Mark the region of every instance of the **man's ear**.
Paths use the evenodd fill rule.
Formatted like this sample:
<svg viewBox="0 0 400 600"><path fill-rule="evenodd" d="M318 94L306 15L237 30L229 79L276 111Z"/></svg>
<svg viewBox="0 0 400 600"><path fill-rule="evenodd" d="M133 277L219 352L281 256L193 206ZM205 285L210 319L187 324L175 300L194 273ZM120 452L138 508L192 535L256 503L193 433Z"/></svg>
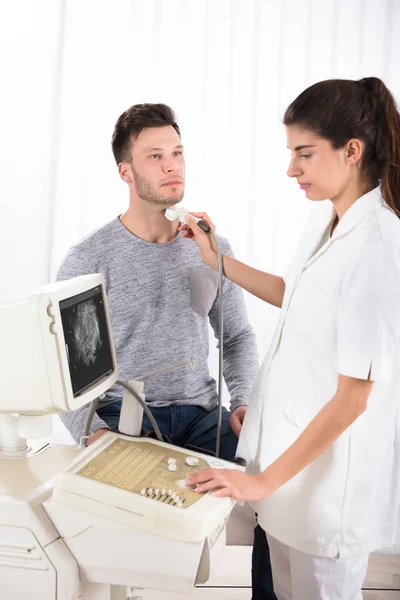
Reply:
<svg viewBox="0 0 400 600"><path fill-rule="evenodd" d="M345 153L346 161L350 164L355 164L360 162L364 151L364 146L361 140L356 138L351 138L347 143L345 147Z"/></svg>
<svg viewBox="0 0 400 600"><path fill-rule="evenodd" d="M118 171L121 179L128 184L133 182L133 178L131 166L127 162L123 161L118 164Z"/></svg>

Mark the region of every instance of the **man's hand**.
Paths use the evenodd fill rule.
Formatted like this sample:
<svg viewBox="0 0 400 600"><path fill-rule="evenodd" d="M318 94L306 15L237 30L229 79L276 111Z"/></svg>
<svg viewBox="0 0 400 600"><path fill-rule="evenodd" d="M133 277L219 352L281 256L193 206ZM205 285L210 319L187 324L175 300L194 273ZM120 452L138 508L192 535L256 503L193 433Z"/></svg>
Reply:
<svg viewBox="0 0 400 600"><path fill-rule="evenodd" d="M87 446L91 445L94 442L103 435L109 431L109 429L105 428L104 429L100 429L93 433L87 440Z"/></svg>
<svg viewBox="0 0 400 600"><path fill-rule="evenodd" d="M247 405L241 405L235 409L231 415L229 422L234 433L239 437L242 426L247 409Z"/></svg>

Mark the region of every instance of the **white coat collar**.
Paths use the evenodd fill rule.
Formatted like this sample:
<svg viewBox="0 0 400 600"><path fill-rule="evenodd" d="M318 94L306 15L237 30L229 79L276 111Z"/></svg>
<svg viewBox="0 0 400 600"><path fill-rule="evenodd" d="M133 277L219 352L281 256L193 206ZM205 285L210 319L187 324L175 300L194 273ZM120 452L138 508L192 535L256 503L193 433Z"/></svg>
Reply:
<svg viewBox="0 0 400 600"><path fill-rule="evenodd" d="M336 213L333 206L328 210L323 211L322 215L314 231L314 236L310 235L310 245L308 249L307 257L304 263L304 268L308 267L316 261L320 256L324 254L333 243L355 228L366 217L374 210L385 204L382 196L380 187L378 186L355 201L345 213L339 222L333 234L319 250L315 253L315 248L320 243L321 238L327 227L330 227L333 223Z"/></svg>
<svg viewBox="0 0 400 600"><path fill-rule="evenodd" d="M380 185L366 194L362 196L351 205L340 220L331 238L332 241L346 234L355 227L370 213L374 210L385 204L381 192Z"/></svg>

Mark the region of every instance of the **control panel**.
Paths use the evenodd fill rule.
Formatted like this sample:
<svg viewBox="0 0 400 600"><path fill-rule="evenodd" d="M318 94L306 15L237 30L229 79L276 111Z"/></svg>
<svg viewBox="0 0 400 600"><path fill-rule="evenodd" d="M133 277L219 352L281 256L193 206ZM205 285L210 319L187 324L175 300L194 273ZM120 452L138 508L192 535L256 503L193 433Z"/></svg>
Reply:
<svg viewBox="0 0 400 600"><path fill-rule="evenodd" d="M77 476L83 477L138 494L147 498L172 506L183 509L188 507L201 498L199 494L184 485L184 479L194 471L209 466L205 460L197 456L189 455L173 446L165 445L160 446L148 441L133 441L119 436L108 447L103 450L76 472Z"/></svg>
<svg viewBox="0 0 400 600"><path fill-rule="evenodd" d="M56 477L53 495L53 500L147 532L182 541L201 541L225 522L235 503L232 499L214 497L211 492L199 493L184 484L187 476L197 470L210 467L243 470L240 465L147 438L133 438L119 434L108 432L81 453L75 461Z"/></svg>

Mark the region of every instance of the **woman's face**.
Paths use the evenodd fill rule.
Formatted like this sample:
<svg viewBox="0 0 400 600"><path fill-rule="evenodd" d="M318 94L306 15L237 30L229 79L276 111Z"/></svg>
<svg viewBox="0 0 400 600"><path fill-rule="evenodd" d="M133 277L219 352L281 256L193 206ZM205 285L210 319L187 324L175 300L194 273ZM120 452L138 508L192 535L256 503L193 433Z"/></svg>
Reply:
<svg viewBox="0 0 400 600"><path fill-rule="evenodd" d="M291 153L291 159L287 173L289 177L295 178L308 199L316 201L336 198L342 194L349 182L351 174L351 165L348 160L348 146L335 150L329 141L316 135L312 132L295 125L286 126L287 140L287 145Z"/></svg>

